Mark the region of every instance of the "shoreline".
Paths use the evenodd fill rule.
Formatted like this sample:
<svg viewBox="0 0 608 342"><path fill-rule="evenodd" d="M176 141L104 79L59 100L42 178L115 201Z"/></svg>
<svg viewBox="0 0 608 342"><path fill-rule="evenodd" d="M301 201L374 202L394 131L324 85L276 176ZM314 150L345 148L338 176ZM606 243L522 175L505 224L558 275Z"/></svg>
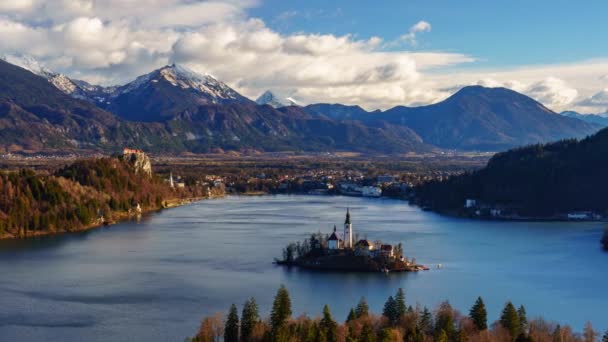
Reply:
<svg viewBox="0 0 608 342"><path fill-rule="evenodd" d="M148 214L182 206L207 199L214 199L222 196L212 196L210 197L178 198L170 199L165 201L168 205L161 208L142 210L142 213L137 214L126 212L119 212L113 213L112 221L109 221L109 225L112 225L129 220L140 215ZM24 240L49 236L54 236L72 233L78 233L100 228L106 226L104 221L103 223L95 222L81 227L68 230L54 231L44 231L28 232L27 236L24 237L6 233L0 235L0 241L5 240Z"/></svg>
<svg viewBox="0 0 608 342"><path fill-rule="evenodd" d="M332 196L355 197L375 199L391 199L406 202L410 205L416 206L422 210L449 217L467 219L490 222L494 221L515 222L599 222L608 223L608 217L600 219L570 219L552 216L544 217L540 216L536 217L532 216L528 217L497 217L479 216L460 214L454 211L446 210L447 211L435 210L431 208L427 208L418 204L414 201L407 198L392 196L381 196L377 197L365 196L352 196L343 194L323 193L324 194L318 193L314 194L310 193L294 192L278 193L258 191L260 192L248 193L238 193L226 194L229 196L242 196L246 197L255 196L273 196L278 195L299 196L303 195L316 196Z"/></svg>

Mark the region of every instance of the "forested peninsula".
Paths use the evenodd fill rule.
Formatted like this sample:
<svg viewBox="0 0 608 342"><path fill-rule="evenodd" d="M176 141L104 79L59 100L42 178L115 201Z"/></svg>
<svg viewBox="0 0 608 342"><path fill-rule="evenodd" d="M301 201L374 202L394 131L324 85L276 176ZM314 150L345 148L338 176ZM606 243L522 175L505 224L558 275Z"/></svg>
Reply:
<svg viewBox="0 0 608 342"><path fill-rule="evenodd" d="M0 239L23 238L59 233L78 231L112 223L124 218L198 199L212 195L212 190L205 184L194 183L190 186L176 187L161 176L153 173L149 158L142 151L127 151L123 154L103 158L80 160L51 172L38 172L28 169L0 172Z"/></svg>
<svg viewBox="0 0 608 342"><path fill-rule="evenodd" d="M608 129L604 129L593 135L581 140L573 139L524 147L496 154L488 161L486 168L441 180L433 180L415 188L416 200L423 207L442 212L468 216L488 217L500 219L574 219L597 220L608 218L608 206L604 200L608 191L608 183L605 178L608 173Z"/></svg>

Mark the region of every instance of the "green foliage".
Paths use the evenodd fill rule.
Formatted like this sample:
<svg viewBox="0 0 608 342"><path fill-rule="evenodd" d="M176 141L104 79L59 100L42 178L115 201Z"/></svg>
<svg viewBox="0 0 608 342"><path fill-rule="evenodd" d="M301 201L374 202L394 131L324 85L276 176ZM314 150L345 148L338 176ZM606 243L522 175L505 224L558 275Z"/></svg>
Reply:
<svg viewBox="0 0 608 342"><path fill-rule="evenodd" d="M358 318L357 317L355 310L352 307L347 317L346 322L350 322Z"/></svg>
<svg viewBox="0 0 608 342"><path fill-rule="evenodd" d="M517 311L519 319L520 325L520 332L525 334L526 332L527 334L528 324L527 317L525 308L522 304L518 309Z"/></svg>
<svg viewBox="0 0 608 342"><path fill-rule="evenodd" d="M291 303L287 289L282 285L279 289L275 297L272 308L271 317L271 328L274 334L277 334L279 330L291 316L292 313L291 308Z"/></svg>
<svg viewBox="0 0 608 342"><path fill-rule="evenodd" d="M101 219L114 219L121 213L129 211L134 204L139 204L143 210L161 209L162 199L172 199L178 197L197 197L197 188L173 190L160 177L143 175L133 168L128 162L115 158L102 158L77 161L56 171L53 175L38 174L31 170L21 170L17 172L0 172L0 233L8 233L16 237L29 236L31 232L56 232L77 230L94 224L101 224Z"/></svg>
<svg viewBox="0 0 608 342"><path fill-rule="evenodd" d="M431 313L427 307L425 306L420 317L418 325L419 325L421 331L425 333L429 333L432 330L433 326L433 318Z"/></svg>
<svg viewBox="0 0 608 342"><path fill-rule="evenodd" d="M396 304L395 300L394 300L393 296L389 296L383 308L383 315L387 318L391 325L394 325L398 319Z"/></svg>
<svg viewBox="0 0 608 342"><path fill-rule="evenodd" d="M516 309L514 305L509 301L505 306L502 312L500 319L500 323L504 328L508 330L512 337L515 338L520 335L521 328L519 316Z"/></svg>
<svg viewBox="0 0 608 342"><path fill-rule="evenodd" d="M224 342L239 342L239 319L236 305L232 304L228 313L225 326L224 335Z"/></svg>
<svg viewBox="0 0 608 342"><path fill-rule="evenodd" d="M241 341L246 342L251 341L251 336L256 324L260 321L257 303L253 297L245 302L242 312L241 331Z"/></svg>
<svg viewBox="0 0 608 342"><path fill-rule="evenodd" d="M608 184L605 180L605 176L608 172L608 161L605 157L608 152L608 129L604 129L592 136L581 141L565 140L544 145L536 145L515 149L494 155L484 169L449 178L443 181L432 181L417 188L416 193L420 201L439 210L462 210L466 199L476 199L482 203L503 207L508 212L532 216L548 216L582 210L589 210L604 214L608 213L608 204L604 199L608 189Z"/></svg>
<svg viewBox="0 0 608 342"><path fill-rule="evenodd" d="M448 338L452 338L455 334L455 323L454 310L448 302L442 302L437 311L435 319L435 332L437 337L439 338L442 332L446 333Z"/></svg>
<svg viewBox="0 0 608 342"><path fill-rule="evenodd" d="M476 328L480 331L487 330L487 313L484 302L479 296L475 303L471 309L469 315L473 322Z"/></svg>
<svg viewBox="0 0 608 342"><path fill-rule="evenodd" d="M323 316L319 324L320 330L324 332L325 338L327 342L337 342L337 323L333 319L330 312L329 306L325 305L323 309Z"/></svg>
<svg viewBox="0 0 608 342"><path fill-rule="evenodd" d="M517 311L511 303L507 303L499 324L494 324L485 331L474 329L469 318L457 313L448 302L441 303L437 308L434 315L427 308L407 310L406 314L394 326L384 318L368 313L356 318L356 310L351 308L348 320L343 324L338 324L333 318L328 305L324 305L321 317L311 318L305 315L292 319L290 300L286 289L282 286L277 292L269 320L260 320L256 304L253 298L245 302L242 315L240 341L247 342L299 341L306 342L335 342L339 341L354 342L365 341L369 342L390 341L420 342L429 341L461 342L474 341L504 341L508 340L524 342L539 341L551 341L555 342L572 341L595 342L596 333L589 322L586 326L583 334L575 334L569 326L562 328L547 322L541 318L531 321L529 325L530 333L517 331L521 325ZM222 340L230 342L238 340L239 329L236 307L233 303L230 308L224 327L222 323L222 314L217 314L203 319L197 335L192 341L217 341ZM473 306L471 315L481 311L477 308L484 307L482 299L478 298ZM387 302L396 305L396 300L391 296ZM601 341L608 342L608 331ZM517 329L511 330L509 324L514 324ZM510 337L505 330L509 330Z"/></svg>
<svg viewBox="0 0 608 342"><path fill-rule="evenodd" d="M358 318L366 316L369 314L369 307L365 297L361 297L358 304L357 305L355 310L356 318Z"/></svg>
<svg viewBox="0 0 608 342"><path fill-rule="evenodd" d="M395 300L395 311L396 319L397 321L406 314L405 294L403 289L399 288L394 298Z"/></svg>

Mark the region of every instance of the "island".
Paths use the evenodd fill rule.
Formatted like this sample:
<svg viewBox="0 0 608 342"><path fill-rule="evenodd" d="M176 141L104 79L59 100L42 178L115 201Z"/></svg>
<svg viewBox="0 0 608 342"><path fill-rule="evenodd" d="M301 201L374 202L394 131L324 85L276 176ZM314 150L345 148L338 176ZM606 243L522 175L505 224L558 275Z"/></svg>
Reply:
<svg viewBox="0 0 608 342"><path fill-rule="evenodd" d="M414 272L428 269L428 267L416 263L415 259L409 259L404 256L402 244L393 245L384 243L378 240L373 242L367 239L358 239L356 234L353 234L353 228L349 209L347 209L343 234L340 236L335 225L330 236L320 232L311 234L310 238L306 239L302 242L288 244L283 250L283 259L275 259L275 264L284 266L327 271L362 272Z"/></svg>

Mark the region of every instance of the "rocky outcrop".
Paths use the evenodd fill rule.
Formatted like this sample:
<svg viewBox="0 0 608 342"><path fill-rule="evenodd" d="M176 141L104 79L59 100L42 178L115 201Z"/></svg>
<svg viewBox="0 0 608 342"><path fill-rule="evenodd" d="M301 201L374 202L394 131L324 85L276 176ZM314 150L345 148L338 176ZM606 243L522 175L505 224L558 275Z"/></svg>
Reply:
<svg viewBox="0 0 608 342"><path fill-rule="evenodd" d="M129 162L136 171L136 172L144 174L151 178L152 173L152 169L150 160L146 154L143 151L134 149L125 148L123 151L123 157L122 155L123 160Z"/></svg>

